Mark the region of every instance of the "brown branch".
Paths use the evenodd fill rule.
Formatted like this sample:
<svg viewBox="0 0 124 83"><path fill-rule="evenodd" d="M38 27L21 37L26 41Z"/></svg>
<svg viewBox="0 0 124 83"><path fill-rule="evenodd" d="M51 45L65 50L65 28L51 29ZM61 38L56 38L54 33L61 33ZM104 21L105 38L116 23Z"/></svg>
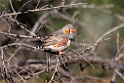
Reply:
<svg viewBox="0 0 124 83"><path fill-rule="evenodd" d="M98 64L102 65L106 64L110 69L114 69L117 68L122 71L124 71L124 65L113 61L113 59L107 59L99 57L89 56L85 56L83 55L82 57L86 58L90 63L94 64ZM73 57L75 58L72 58L69 60L64 61L68 64L82 63L86 62L85 63L87 62L83 59L81 58Z"/></svg>
<svg viewBox="0 0 124 83"><path fill-rule="evenodd" d="M90 63L100 65L102 66L105 65L108 67L109 67L109 69L115 70L113 69L117 68L122 71L124 71L124 65L120 63L113 61L113 59L104 58L87 55L84 55L82 56L83 58L79 58L81 57L76 55L73 56L72 54L71 56L64 58L65 63L68 64L68 65L75 64L83 63L87 63L87 61L83 59L84 58L88 60ZM26 62L25 63L30 65L33 64L46 64L46 62L41 60L29 60ZM50 61L51 67L56 64L56 60L52 60ZM64 63L61 63L60 66L64 64Z"/></svg>
<svg viewBox="0 0 124 83"><path fill-rule="evenodd" d="M75 6L78 6L83 4L85 3L75 3L77 4L72 4L66 5L62 6L64 5L60 6L52 7L54 6L48 7L47 7L43 8L45 7L41 8L43 7L36 9L30 10L23 12L18 12L8 13L7 15L7 13L3 15L0 16L0 18L2 18L8 16L12 16L16 15L29 13L42 11L46 11L55 9L64 8Z"/></svg>

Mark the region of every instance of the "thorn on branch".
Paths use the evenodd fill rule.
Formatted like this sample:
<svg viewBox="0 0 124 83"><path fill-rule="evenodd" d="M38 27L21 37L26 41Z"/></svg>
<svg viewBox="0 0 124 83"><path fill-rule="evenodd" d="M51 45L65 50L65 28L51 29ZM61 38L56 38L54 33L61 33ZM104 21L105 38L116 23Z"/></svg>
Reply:
<svg viewBox="0 0 124 83"><path fill-rule="evenodd" d="M110 81L110 83L116 83L114 81Z"/></svg>
<svg viewBox="0 0 124 83"><path fill-rule="evenodd" d="M102 67L103 69L108 70L112 70L112 68L107 64L103 64Z"/></svg>
<svg viewBox="0 0 124 83"><path fill-rule="evenodd" d="M80 69L82 72L84 69L84 68L81 63L80 65L79 63Z"/></svg>

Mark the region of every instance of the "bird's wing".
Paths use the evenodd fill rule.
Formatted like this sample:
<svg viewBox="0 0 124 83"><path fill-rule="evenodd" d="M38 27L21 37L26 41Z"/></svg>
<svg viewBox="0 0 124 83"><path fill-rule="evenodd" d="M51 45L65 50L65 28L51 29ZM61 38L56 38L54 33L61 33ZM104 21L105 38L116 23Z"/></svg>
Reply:
<svg viewBox="0 0 124 83"><path fill-rule="evenodd" d="M44 47L45 46L53 45L58 44L62 44L67 43L65 42L69 40L68 39L67 35L62 33L63 32L57 32L55 33L54 33L51 35L44 38L42 46Z"/></svg>

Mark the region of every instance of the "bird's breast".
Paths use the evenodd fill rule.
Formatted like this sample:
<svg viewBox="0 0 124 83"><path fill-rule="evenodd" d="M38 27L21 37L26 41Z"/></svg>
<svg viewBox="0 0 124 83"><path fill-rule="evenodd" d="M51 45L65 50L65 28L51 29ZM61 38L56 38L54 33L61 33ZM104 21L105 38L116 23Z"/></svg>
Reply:
<svg viewBox="0 0 124 83"><path fill-rule="evenodd" d="M67 38L66 37L65 41L62 42L54 45L55 50L56 49L63 50L68 47L70 46L70 42L72 42Z"/></svg>

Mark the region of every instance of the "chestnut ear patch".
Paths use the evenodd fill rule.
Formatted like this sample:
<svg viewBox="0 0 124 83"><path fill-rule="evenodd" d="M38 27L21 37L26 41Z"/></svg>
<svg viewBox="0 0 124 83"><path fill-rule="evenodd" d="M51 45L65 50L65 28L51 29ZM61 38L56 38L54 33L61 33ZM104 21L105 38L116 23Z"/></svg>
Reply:
<svg viewBox="0 0 124 83"><path fill-rule="evenodd" d="M66 29L65 30L66 34L70 34L70 30L68 28Z"/></svg>

